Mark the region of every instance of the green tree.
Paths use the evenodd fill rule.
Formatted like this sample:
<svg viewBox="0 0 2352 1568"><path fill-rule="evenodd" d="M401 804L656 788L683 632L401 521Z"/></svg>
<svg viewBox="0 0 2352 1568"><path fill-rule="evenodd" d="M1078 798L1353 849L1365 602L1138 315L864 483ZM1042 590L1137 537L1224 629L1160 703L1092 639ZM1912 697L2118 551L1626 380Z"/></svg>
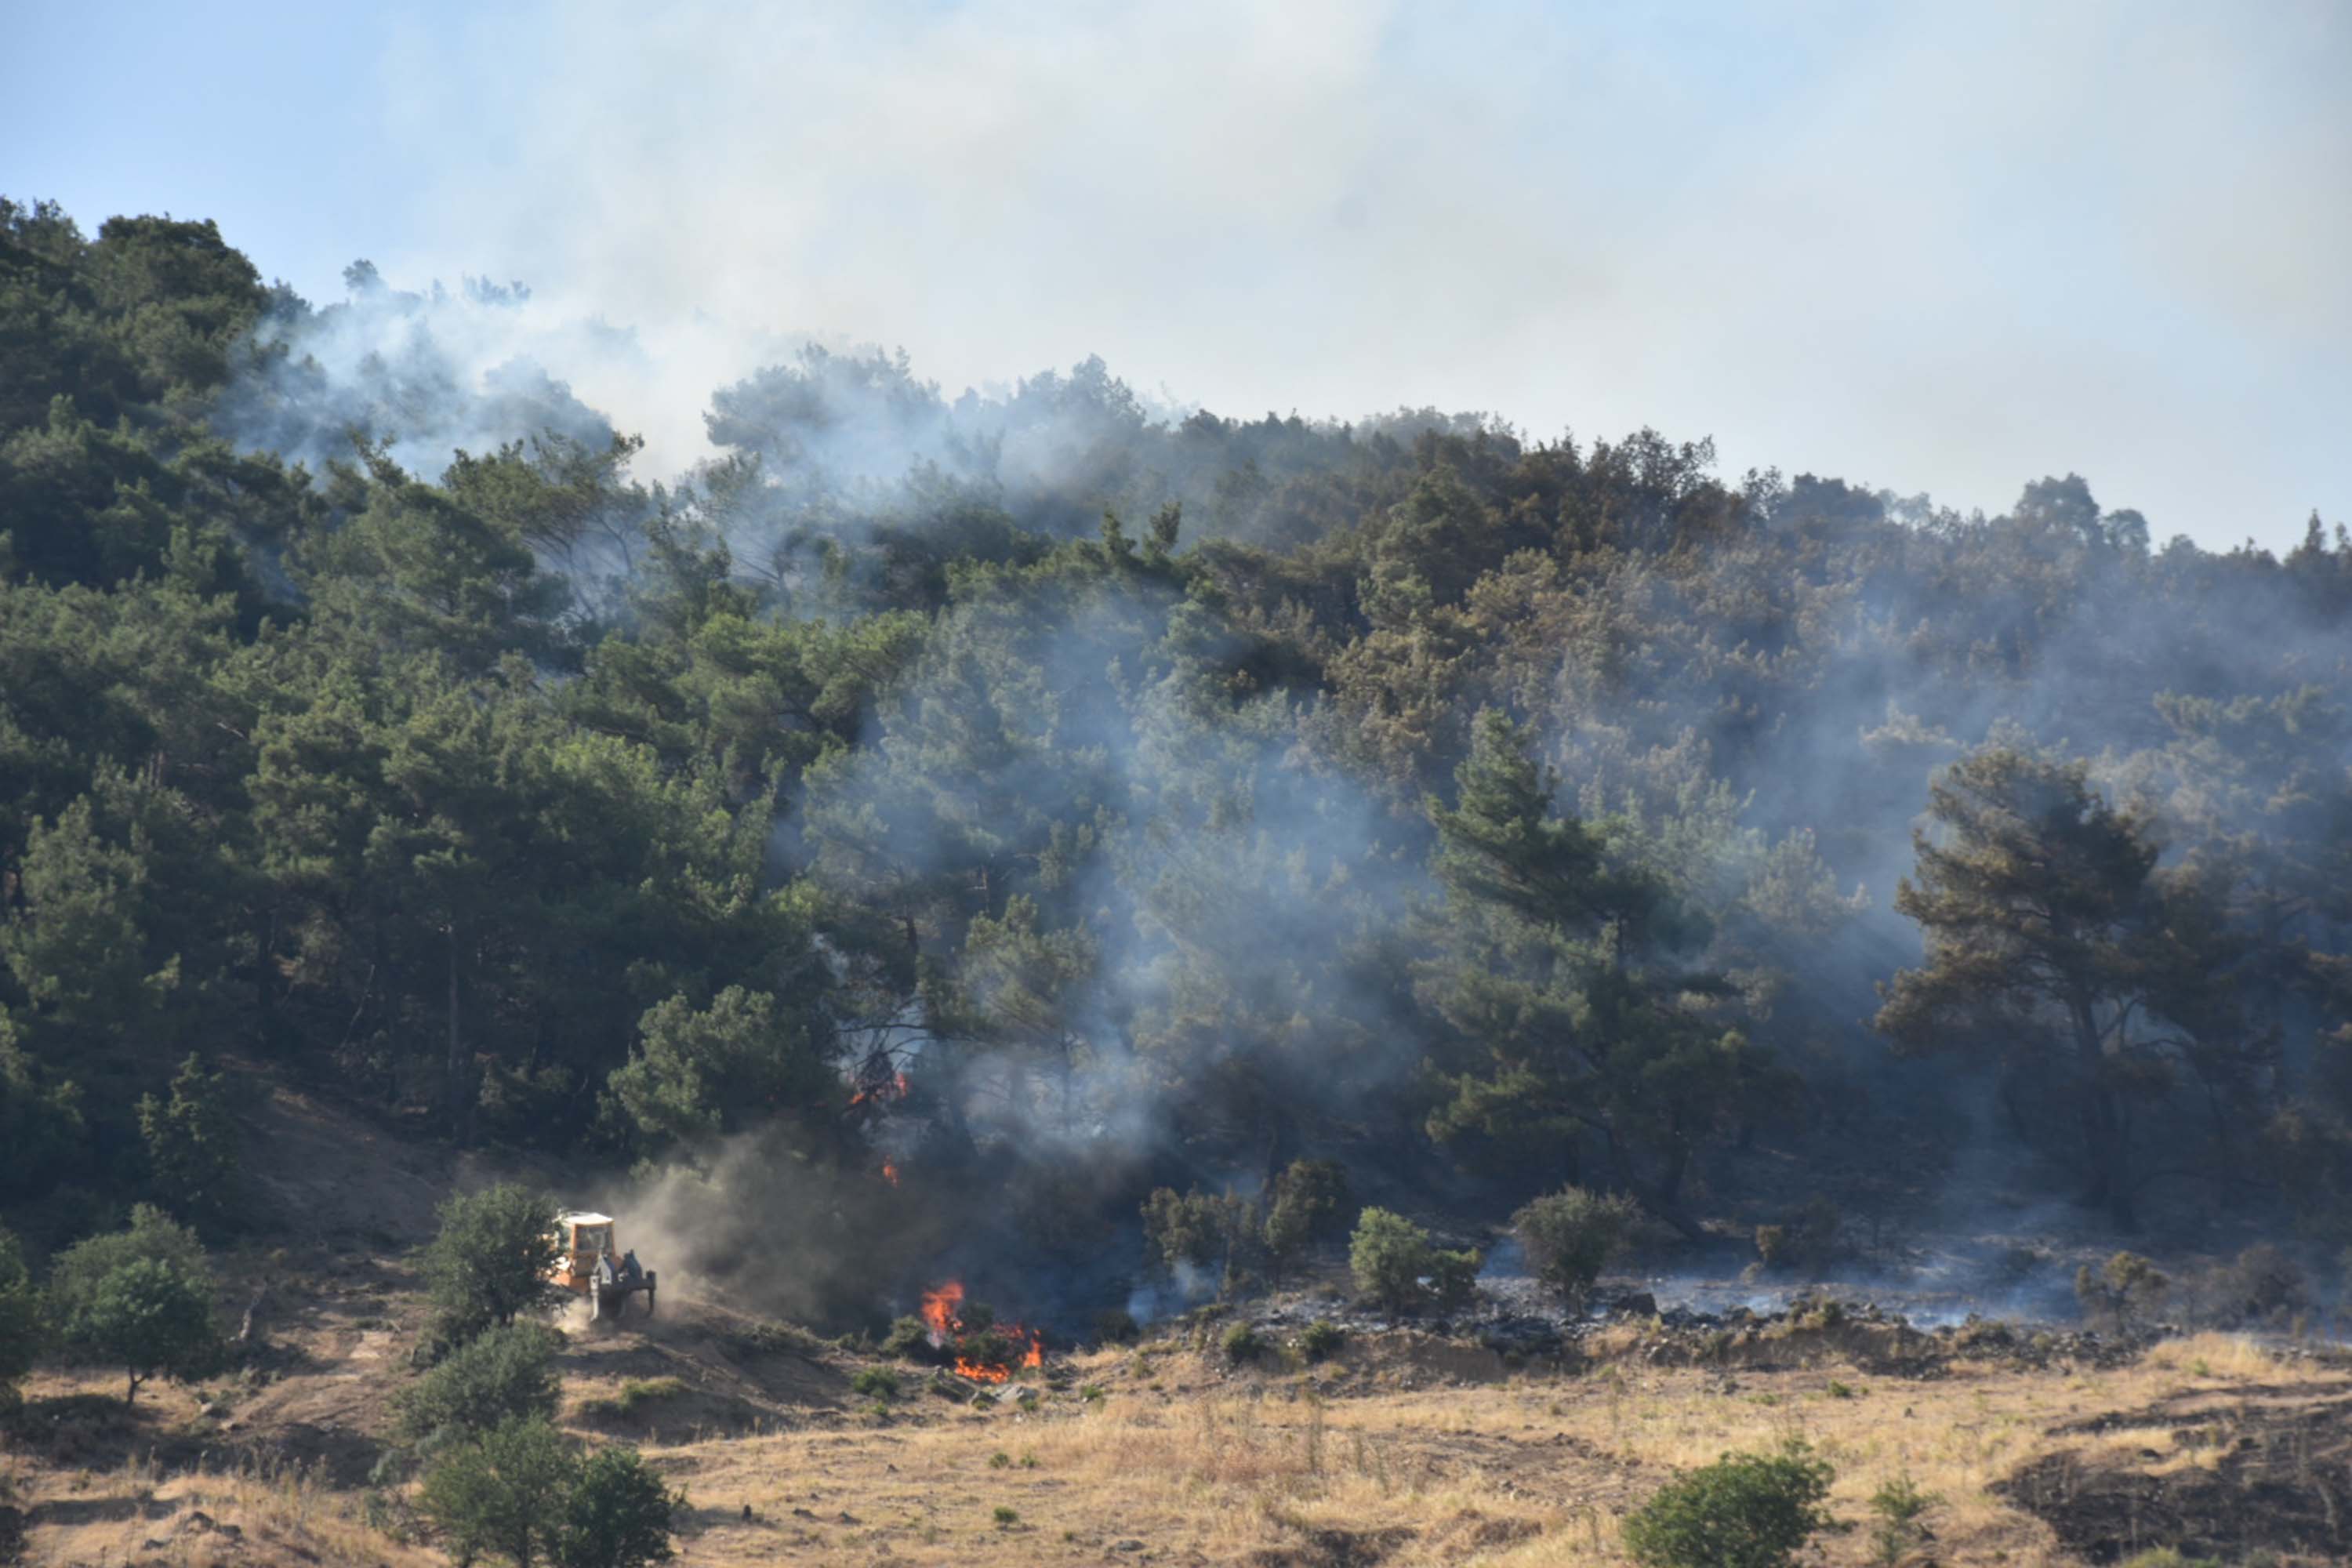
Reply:
<svg viewBox="0 0 2352 1568"><path fill-rule="evenodd" d="M121 1265L98 1279L62 1326L68 1350L87 1361L122 1367L127 1373L126 1405L134 1402L139 1386L159 1373L179 1381L205 1374L216 1364L220 1347L209 1288L170 1264L154 1258L136 1258Z"/></svg>
<svg viewBox="0 0 2352 1568"><path fill-rule="evenodd" d="M2166 1089L2170 1068L2195 1043L2176 1017L2226 1031L2230 1011L2220 992L2233 944L2208 924L2204 940L2183 944L2175 935L2191 928L2200 885L2193 875L2167 888L2149 825L2133 811L2115 809L2088 785L2086 768L1996 742L1949 766L1932 784L1928 829L1916 831L1916 871L1898 885L1895 906L1924 928L1927 958L1885 986L1876 1025L1904 1054L1953 1051L1987 1055L2011 1070L2035 1074L2069 1108L2086 1176L2083 1200L2105 1208L2119 1229L2136 1226L2131 1110Z"/></svg>
<svg viewBox="0 0 2352 1568"><path fill-rule="evenodd" d="M31 1367L46 1336L47 1324L16 1238L5 1229L0 1229L0 1415L13 1410L18 1400L17 1384Z"/></svg>
<svg viewBox="0 0 2352 1568"><path fill-rule="evenodd" d="M562 1251L555 1226L560 1208L552 1198L519 1184L501 1183L472 1194L453 1194L439 1206L440 1228L423 1257L424 1271L441 1331L450 1341L468 1340L492 1327L512 1323L520 1314L550 1300L554 1290L548 1278Z"/></svg>
<svg viewBox="0 0 2352 1568"><path fill-rule="evenodd" d="M509 1418L531 1415L553 1417L560 1395L554 1360L561 1336L546 1325L524 1322L492 1328L451 1352L396 1399L401 1436L415 1443L445 1432L479 1436Z"/></svg>
<svg viewBox="0 0 2352 1568"><path fill-rule="evenodd" d="M1350 1241L1349 1262L1357 1290L1392 1315L1406 1310L1422 1299L1422 1279L1431 1271L1433 1255L1427 1231L1393 1212L1375 1206L1363 1209Z"/></svg>
<svg viewBox="0 0 2352 1568"><path fill-rule="evenodd" d="M229 1104L227 1084L222 1073L207 1071L201 1058L191 1053L172 1081L168 1103L148 1094L140 1100L136 1112L157 1192L189 1216L217 1216L224 1209L238 1161L238 1132Z"/></svg>
<svg viewBox="0 0 2352 1568"><path fill-rule="evenodd" d="M1571 1308L1580 1307L1638 1216L1634 1206L1623 1198L1571 1186L1528 1203L1512 1216L1512 1230L1524 1248L1530 1272Z"/></svg>
<svg viewBox="0 0 2352 1568"><path fill-rule="evenodd" d="M632 1448L614 1445L599 1450L586 1460L572 1488L555 1553L560 1568L642 1568L671 1560L674 1517L686 1504L685 1492L668 1489L659 1474Z"/></svg>
<svg viewBox="0 0 2352 1568"><path fill-rule="evenodd" d="M1345 1226L1349 1193L1344 1170L1334 1161L1299 1159L1285 1169L1273 1184L1264 1220L1265 1249L1270 1267L1276 1278L1303 1254L1311 1243Z"/></svg>
<svg viewBox="0 0 2352 1568"><path fill-rule="evenodd" d="M87 1237L58 1255L52 1262L47 1285L52 1319L61 1325L89 1306L103 1279L131 1262L151 1261L165 1265L183 1277L210 1286L210 1271L205 1249L194 1232L152 1205L142 1204L133 1206L129 1226L124 1230Z"/></svg>
<svg viewBox="0 0 2352 1568"><path fill-rule="evenodd" d="M542 1416L513 1417L483 1435L445 1451L427 1470L418 1494L418 1510L445 1533L451 1554L463 1563L487 1552L503 1557L520 1568L529 1568L562 1541L568 1529L567 1512L581 1466L571 1442Z"/></svg>
<svg viewBox="0 0 2352 1568"><path fill-rule="evenodd" d="M1629 1555L1644 1568L1786 1568L1812 1535L1832 1523L1824 1504L1833 1475L1831 1465L1812 1458L1807 1446L1794 1438L1774 1454L1730 1454L1668 1484L1626 1519L1622 1535Z"/></svg>
<svg viewBox="0 0 2352 1568"><path fill-rule="evenodd" d="M817 1047L808 1019L781 1005L772 994L730 985L698 1010L683 995L672 996L646 1011L640 1021L641 1045L608 1081L613 1097L641 1133L656 1143L691 1142L741 1130L760 1119L798 1110L830 1091L837 1080Z"/></svg>
<svg viewBox="0 0 2352 1568"><path fill-rule="evenodd" d="M51 1084L17 1041L15 1026L5 1012L0 1012L0 1203L37 1195L75 1167L81 1152L85 1131L79 1087L71 1082Z"/></svg>
<svg viewBox="0 0 2352 1568"><path fill-rule="evenodd" d="M1614 1182L1687 1235L1696 1226L1680 1205L1681 1184L1697 1142L1741 1107L1769 1093L1778 1076L1751 1052L1743 1035L1711 1019L1712 1005L1727 989L1719 977L1682 969L1665 955L1697 940L1685 911L1652 876L1614 866L1604 843L1581 821L1553 811L1557 781L1536 763L1520 731L1498 710L1479 714L1471 753L1457 771L1457 804L1427 803L1439 844L1433 864L1446 889L1443 957L1427 968L1424 989L1474 1054L1430 1126L1442 1138L1476 1132L1527 1159L1567 1164L1573 1178L1580 1136L1598 1138Z"/></svg>

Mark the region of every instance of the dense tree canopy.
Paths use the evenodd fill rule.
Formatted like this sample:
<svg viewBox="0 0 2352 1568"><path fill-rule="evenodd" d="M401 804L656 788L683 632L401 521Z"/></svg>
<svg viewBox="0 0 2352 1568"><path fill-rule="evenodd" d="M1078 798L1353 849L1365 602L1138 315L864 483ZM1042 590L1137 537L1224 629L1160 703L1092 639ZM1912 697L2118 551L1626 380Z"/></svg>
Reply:
<svg viewBox="0 0 2352 1568"><path fill-rule="evenodd" d="M1014 1176L990 1220L1076 1254L1152 1186L1269 1180L1304 1152L1489 1183L1498 1215L1570 1181L1687 1226L1708 1157L1767 1133L1800 1153L1866 1100L1894 1117L1988 1105L2048 1181L2126 1218L2152 1181L2251 1183L2322 1234L2352 1234L2351 538L2320 524L2288 555L2165 544L2071 474L1984 518L1816 476L1720 478L1707 442L1529 440L1493 419L1410 410L1353 424L1160 416L1096 361L995 395L946 399L896 357L812 353L714 395L711 460L668 485L632 477L637 447L541 372L457 377L425 336L423 307L362 265L323 310L271 289L211 224L118 217L89 237L54 206L0 204L0 1200L64 1239L93 1198L221 1186L233 1142L202 1060L334 1084L453 1141L543 1144L583 1159L709 1162L729 1140L781 1139L797 1170L875 1189L824 1222L870 1236L897 1183L992 1163ZM348 375L310 347L396 331L410 349Z"/></svg>

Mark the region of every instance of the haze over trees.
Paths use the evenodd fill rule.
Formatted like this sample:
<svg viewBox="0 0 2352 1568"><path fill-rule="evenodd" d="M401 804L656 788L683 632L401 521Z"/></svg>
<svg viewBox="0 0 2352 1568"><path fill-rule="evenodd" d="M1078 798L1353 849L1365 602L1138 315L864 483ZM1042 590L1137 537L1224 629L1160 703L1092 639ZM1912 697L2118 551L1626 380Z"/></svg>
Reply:
<svg viewBox="0 0 2352 1568"><path fill-rule="evenodd" d="M116 217L89 236L53 206L0 205L0 1198L15 1228L62 1246L100 1205L146 1197L215 1225L236 1163L220 1074L262 1072L336 1089L452 1142L538 1146L604 1164L713 1161L728 1140L765 1140L829 1198L764 1216L835 1263L794 1281L829 1307L951 1234L1084 1270L1155 1187L1256 1190L1305 1154L1339 1159L1367 1202L1438 1173L1506 1214L1570 1184L1689 1230L1706 1206L1710 1163L1765 1139L1826 1171L1865 1125L1911 1149L2005 1139L2040 1196L2088 1201L2120 1227L2211 1192L2331 1248L2352 1239L2352 539L2320 523L2287 555L2164 542L2074 475L2033 481L1996 518L1812 475L1717 475L1706 441L1531 439L1484 416L1406 411L1354 424L1155 414L1098 363L951 402L894 357L814 353L713 394L714 462L667 485L632 477L635 443L528 366L468 385L424 343L342 376L304 344L404 321L404 296L366 268L323 310L274 289L211 223ZM523 1303L457 1302L469 1334Z"/></svg>

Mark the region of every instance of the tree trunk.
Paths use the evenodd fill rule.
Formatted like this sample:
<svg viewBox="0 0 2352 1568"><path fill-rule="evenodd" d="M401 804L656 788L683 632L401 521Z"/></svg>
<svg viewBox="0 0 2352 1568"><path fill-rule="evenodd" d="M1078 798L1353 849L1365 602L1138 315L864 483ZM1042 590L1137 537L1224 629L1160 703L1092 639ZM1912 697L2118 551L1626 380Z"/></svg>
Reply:
<svg viewBox="0 0 2352 1568"><path fill-rule="evenodd" d="M2079 1068L2083 1076L2081 1116L2092 1173L2084 1201L2106 1209L2116 1228L2126 1233L2137 1230L2129 1171L2128 1146L2114 1094L2103 1081L2104 1060L2099 1033L2089 1003L2078 1001L2072 1005Z"/></svg>
<svg viewBox="0 0 2352 1568"><path fill-rule="evenodd" d="M472 1100L464 1068L459 998L459 925L453 915L446 927L447 1045L446 1072L449 1101L455 1123L455 1133L461 1147L470 1146L473 1122Z"/></svg>

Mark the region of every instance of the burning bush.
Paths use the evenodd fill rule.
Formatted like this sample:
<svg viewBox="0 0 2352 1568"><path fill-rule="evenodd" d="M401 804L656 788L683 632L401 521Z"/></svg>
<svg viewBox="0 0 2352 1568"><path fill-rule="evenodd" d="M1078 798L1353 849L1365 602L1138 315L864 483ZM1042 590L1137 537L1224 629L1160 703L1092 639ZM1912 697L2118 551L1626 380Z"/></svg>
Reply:
<svg viewBox="0 0 2352 1568"><path fill-rule="evenodd" d="M1015 1370L1042 1365L1042 1338L1036 1331L1015 1322L998 1328L993 1311L983 1303L967 1302L961 1283L951 1281L924 1295L920 1315L928 1340L952 1366L957 1374L975 1382L994 1384L1008 1381Z"/></svg>

